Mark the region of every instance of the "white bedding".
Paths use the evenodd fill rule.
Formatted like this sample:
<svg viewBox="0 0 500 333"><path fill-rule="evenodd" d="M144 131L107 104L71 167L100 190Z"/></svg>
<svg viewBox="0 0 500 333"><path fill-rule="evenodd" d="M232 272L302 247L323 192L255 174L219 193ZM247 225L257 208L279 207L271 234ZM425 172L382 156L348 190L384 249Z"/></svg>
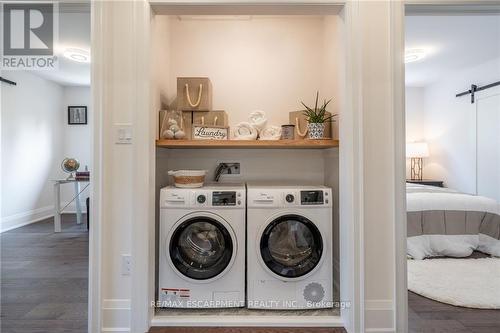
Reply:
<svg viewBox="0 0 500 333"><path fill-rule="evenodd" d="M496 256L500 256L500 241L487 235L482 234L478 232L478 234L448 235L444 234L424 234L407 238L407 254L416 259L423 259L427 257L443 256L458 257L465 257L470 255L475 249ZM470 211L491 213L500 215L500 206L495 200L484 197L461 193L451 189L415 184L407 184L407 212L432 211Z"/></svg>
<svg viewBox="0 0 500 333"><path fill-rule="evenodd" d="M443 210L474 211L488 212L498 214L500 210L499 204L495 200L481 196L472 195L458 192L458 191L446 188L407 183L407 212L416 211Z"/></svg>

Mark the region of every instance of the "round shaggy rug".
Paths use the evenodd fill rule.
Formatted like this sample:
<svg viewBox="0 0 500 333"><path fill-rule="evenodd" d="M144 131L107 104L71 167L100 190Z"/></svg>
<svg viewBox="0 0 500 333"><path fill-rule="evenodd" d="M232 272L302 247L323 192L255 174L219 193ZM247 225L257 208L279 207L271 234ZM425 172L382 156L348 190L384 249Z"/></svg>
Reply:
<svg viewBox="0 0 500 333"><path fill-rule="evenodd" d="M482 258L478 259L438 259L416 260L408 260L408 289L425 297L441 302L453 305L471 308L492 309L500 309L500 258Z"/></svg>

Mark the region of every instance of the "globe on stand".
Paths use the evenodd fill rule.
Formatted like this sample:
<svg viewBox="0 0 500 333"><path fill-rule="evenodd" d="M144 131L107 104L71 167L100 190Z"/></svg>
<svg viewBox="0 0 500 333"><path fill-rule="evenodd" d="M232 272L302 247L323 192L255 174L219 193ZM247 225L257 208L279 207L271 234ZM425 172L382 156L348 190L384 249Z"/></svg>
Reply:
<svg viewBox="0 0 500 333"><path fill-rule="evenodd" d="M77 159L73 158L66 158L62 161L61 166L62 170L70 174L67 178L67 180L74 180L75 178L73 173L77 171L79 169L80 165L79 161Z"/></svg>

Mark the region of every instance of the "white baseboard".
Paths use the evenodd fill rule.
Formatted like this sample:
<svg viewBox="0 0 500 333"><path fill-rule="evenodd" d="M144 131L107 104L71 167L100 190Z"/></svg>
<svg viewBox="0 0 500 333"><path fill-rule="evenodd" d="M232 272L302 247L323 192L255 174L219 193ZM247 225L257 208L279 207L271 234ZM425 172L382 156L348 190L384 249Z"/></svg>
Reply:
<svg viewBox="0 0 500 333"><path fill-rule="evenodd" d="M394 325L395 317L394 304L392 300L365 300L365 332L382 333L394 333L395 331Z"/></svg>
<svg viewBox="0 0 500 333"><path fill-rule="evenodd" d="M7 231L27 225L36 222L40 221L53 216L53 206L47 206L28 211L15 214L2 218L0 224L0 233Z"/></svg>
<svg viewBox="0 0 500 333"><path fill-rule="evenodd" d="M102 332L118 332L122 333L130 332L130 321L131 305L129 299L104 299L102 303Z"/></svg>
<svg viewBox="0 0 500 333"><path fill-rule="evenodd" d="M0 222L0 233L1 233L34 223L54 216L53 210L53 206L47 206L28 211L15 214L2 218ZM76 206L74 202L73 202L67 206L62 213L65 214L76 214ZM82 202L81 209L82 213L86 213L86 209L85 202ZM61 207L64 207L69 203L65 202L61 202Z"/></svg>
<svg viewBox="0 0 500 333"><path fill-rule="evenodd" d="M123 333L130 333L130 329L126 328L104 328L100 331L104 333L106 332Z"/></svg>
<svg viewBox="0 0 500 333"><path fill-rule="evenodd" d="M365 328L365 333L395 333L397 332L393 329L387 328L367 328L366 330Z"/></svg>
<svg viewBox="0 0 500 333"><path fill-rule="evenodd" d="M152 317L151 326L164 327L190 327L194 326L201 327L343 327L343 320L338 316L297 316L243 315L224 315L220 316L216 315L210 316L182 315L169 316L167 315L160 315Z"/></svg>

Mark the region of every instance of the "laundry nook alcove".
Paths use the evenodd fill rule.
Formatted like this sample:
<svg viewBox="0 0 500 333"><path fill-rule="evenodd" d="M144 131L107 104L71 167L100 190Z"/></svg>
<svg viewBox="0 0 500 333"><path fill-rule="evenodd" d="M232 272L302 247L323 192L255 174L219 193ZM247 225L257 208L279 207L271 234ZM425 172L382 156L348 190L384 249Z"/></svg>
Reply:
<svg viewBox="0 0 500 333"><path fill-rule="evenodd" d="M341 246L339 208L339 124L345 108L345 40L343 7L334 5L314 6L263 5L205 6L192 7L154 4L151 25L151 48L153 72L153 111L156 124L155 276L155 305L152 326L235 326L343 326L340 314L343 298L340 292ZM251 202L273 205L278 198L282 198L280 209L287 212L287 218L300 220L302 212L305 220L294 226L293 242L305 242L311 245L304 253L285 255L281 264L267 265L267 269L279 271L290 286L295 286L292 270L285 264L296 259L296 267L300 272L298 298L321 299L326 295L331 303L327 306L287 308L250 306L251 290L248 271L266 257L248 249L262 246L249 229ZM282 132L280 140L241 140L234 132L242 129L256 111L265 116L268 125L279 130L291 124L304 131L294 113L314 104L317 93L321 104L331 99L327 111L336 116L327 125L328 137L318 140L295 136L287 142ZM235 307L184 307L166 306L162 301L192 299L197 287L214 296L212 300L231 298L230 292L215 291L223 280L218 275L234 274L234 279L241 279L240 305ZM204 187L183 192L163 189L173 184L168 170L207 170ZM200 255L211 240L218 245L212 251L221 253L216 265L223 265L211 273L196 265L182 251L184 243ZM209 112L217 112L215 119L203 110L186 113L179 98L184 92L184 82L179 89L179 78L209 78L188 88L190 104L199 106L204 92L210 91ZM195 126L208 124L220 135L227 135L227 140L205 140L196 137ZM182 225L192 213L211 217L212 222L191 222L191 227ZM246 220L246 224L232 224L227 235L222 230L229 219ZM204 228L203 241L192 240L193 228ZM220 175L217 170L220 164L234 164L238 167ZM175 138L175 132L164 134L174 125L182 130L182 137ZM324 271L320 284L311 282L307 278ZM318 219L321 226L307 226L311 219ZM265 226L254 229L256 234L266 234ZM315 261L302 260L300 256L315 257ZM279 236L276 230L267 234L270 238ZM241 272L233 272L241 260ZM271 257L275 255L270 245L267 253ZM171 275L161 272L179 270ZM246 248L246 257L238 254ZM174 122L175 111L181 114Z"/></svg>

